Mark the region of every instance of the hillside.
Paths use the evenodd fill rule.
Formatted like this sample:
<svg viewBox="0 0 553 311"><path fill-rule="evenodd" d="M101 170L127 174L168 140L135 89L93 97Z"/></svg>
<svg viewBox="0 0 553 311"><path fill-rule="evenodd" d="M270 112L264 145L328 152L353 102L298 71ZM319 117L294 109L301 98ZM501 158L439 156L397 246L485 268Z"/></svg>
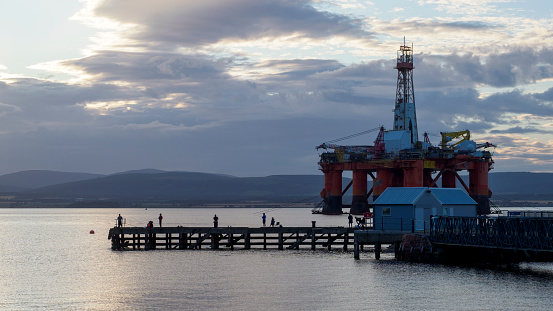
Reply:
<svg viewBox="0 0 553 311"><path fill-rule="evenodd" d="M49 171L27 171L0 176L0 193L19 193L20 199L47 198L56 198L70 201L79 198L90 200L119 200L123 201L146 200L171 200L208 203L241 201L248 200L281 201L292 201L318 196L324 184L324 177L320 175L275 175L263 177L238 177L226 175L189 172L171 172L149 169L105 175L82 173L69 173ZM490 187L493 193L492 200L553 200L553 173L501 172L489 174ZM343 178L343 188L351 179ZM346 204L351 191L349 189L344 200ZM463 180L469 185L468 176L462 176ZM462 187L458 181L458 187Z"/></svg>
<svg viewBox="0 0 553 311"><path fill-rule="evenodd" d="M58 184L78 181L96 178L105 176L100 174L63 172L44 170L29 170L3 175L0 176L0 189L2 192L11 191L20 191L26 189L31 189L49 186ZM6 189L2 188L3 185Z"/></svg>
<svg viewBox="0 0 553 311"><path fill-rule="evenodd" d="M498 173L489 173L489 179L490 187L494 194L509 195L517 194L522 195L549 194L553 194L553 173L540 173L518 172L500 172Z"/></svg>
<svg viewBox="0 0 553 311"><path fill-rule="evenodd" d="M319 194L323 183L323 176L313 175L297 175L289 176L279 175L263 177L256 177L242 178L225 175L185 172L168 172L162 173L158 172L154 174L135 173L117 174L86 180L49 186L25 191L26 195L33 195L65 197L98 198L103 198L127 200L146 199L180 200L210 202L217 202L243 200L274 200L282 198L302 198Z"/></svg>

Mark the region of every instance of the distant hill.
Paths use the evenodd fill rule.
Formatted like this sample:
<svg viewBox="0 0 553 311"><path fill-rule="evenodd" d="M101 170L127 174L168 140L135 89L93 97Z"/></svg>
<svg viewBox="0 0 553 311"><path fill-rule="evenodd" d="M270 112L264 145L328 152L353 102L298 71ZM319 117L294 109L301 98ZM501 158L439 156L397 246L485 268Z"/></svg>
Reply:
<svg viewBox="0 0 553 311"><path fill-rule="evenodd" d="M27 190L29 189L27 188L18 187L6 185L0 185L0 194L3 193L16 193Z"/></svg>
<svg viewBox="0 0 553 311"><path fill-rule="evenodd" d="M0 192L7 193L19 192L22 197L62 198L70 200L77 198L111 200L174 200L209 203L254 200L291 201L318 196L324 185L324 177L320 175L275 175L263 177L237 177L228 175L191 172L170 172L152 169L126 171L109 175L44 171L26 171L0 176ZM489 184L493 193L492 200L504 197L508 200L553 200L553 173L505 172L489 174ZM351 192L351 188L346 194L344 201L347 205ZM350 178L343 178L343 188L349 183ZM469 185L468 176L462 176L465 183Z"/></svg>
<svg viewBox="0 0 553 311"><path fill-rule="evenodd" d="M243 200L258 200L289 198L303 198L316 195L321 191L324 181L322 175L278 175L263 177L255 177L241 178L227 175L187 172L167 172L163 173L122 173L86 180L49 186L30 190L24 193L30 194L69 197L123 199L147 199L184 200L208 202Z"/></svg>
<svg viewBox="0 0 553 311"><path fill-rule="evenodd" d="M96 178L105 176L100 174L81 173L63 172L44 170L28 170L4 175L0 176L0 185L0 190L4 192L8 191L20 191L26 189L30 189L48 186L58 184L78 181ZM13 190L6 190L11 189Z"/></svg>
<svg viewBox="0 0 553 311"><path fill-rule="evenodd" d="M109 175L114 175L129 174L133 173L142 174L154 174L163 173L167 173L167 171L160 170L156 169L142 169L138 170L133 170L115 173Z"/></svg>
<svg viewBox="0 0 553 311"><path fill-rule="evenodd" d="M498 172L498 173L489 173L489 182L491 190L495 193L504 195L511 194L525 195L546 194L553 194L553 173L541 173L519 172Z"/></svg>

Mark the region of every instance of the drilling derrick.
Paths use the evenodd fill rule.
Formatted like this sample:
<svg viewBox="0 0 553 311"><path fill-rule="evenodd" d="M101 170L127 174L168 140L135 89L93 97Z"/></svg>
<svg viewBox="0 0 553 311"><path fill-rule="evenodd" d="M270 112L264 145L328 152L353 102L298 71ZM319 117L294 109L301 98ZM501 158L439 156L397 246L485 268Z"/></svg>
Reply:
<svg viewBox="0 0 553 311"><path fill-rule="evenodd" d="M316 148L327 150L320 155L319 167L324 174L324 187L320 194L323 199L322 214L341 214L343 208L349 208L352 214L359 214L372 210L368 199L372 197L373 201L381 195L387 187L436 187L439 179L443 188L457 188L457 180L469 195L477 202L477 213L481 215L490 214L489 199L491 195L488 185L488 173L493 167L493 160L490 152L484 149L495 146L487 142L478 144L470 139L470 131L466 130L441 133L442 138L439 146L432 146L426 132L423 141L418 141L418 133L413 82L413 48L405 45L405 41L397 53L397 63L396 67L398 74L393 125L393 130L387 130L382 126L358 134L365 134L379 129L374 145L350 146L337 145L332 143L324 143ZM342 171L352 171L352 181L344 188L342 184ZM343 197L351 186L352 192L352 205L343 205ZM459 175L457 171L469 171L469 186L465 183ZM368 189L368 176L372 178L372 187ZM351 138L355 134L344 138Z"/></svg>
<svg viewBox="0 0 553 311"><path fill-rule="evenodd" d="M415 100L413 82L413 48L404 44L397 53L397 65L395 68L398 72L395 107L394 112L394 130L406 130L410 132L410 140L413 148L418 140L418 134L416 117Z"/></svg>

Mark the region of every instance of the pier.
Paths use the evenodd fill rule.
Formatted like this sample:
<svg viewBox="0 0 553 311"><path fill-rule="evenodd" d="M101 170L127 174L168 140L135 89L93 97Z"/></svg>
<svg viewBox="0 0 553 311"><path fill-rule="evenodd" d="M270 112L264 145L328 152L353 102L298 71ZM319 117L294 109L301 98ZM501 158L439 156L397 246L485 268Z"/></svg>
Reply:
<svg viewBox="0 0 553 311"><path fill-rule="evenodd" d="M403 233L399 232L385 232L342 227L261 227L257 228L241 227L223 227L219 228L207 227L156 227L152 228L134 227L115 227L110 229L108 237L111 241L112 250L190 250L209 249L213 250L222 249L231 250L248 249L297 250L301 249L312 250L338 250L347 251L354 250L357 259L364 246L374 245L375 258L379 259L383 244L399 244Z"/></svg>
<svg viewBox="0 0 553 311"><path fill-rule="evenodd" d="M156 227L152 228L132 227L116 227L110 229L108 237L112 242L112 250L137 250L170 249L189 250L207 248L214 249L276 249L280 250L289 249L341 249L345 251L354 244L354 234L355 228L335 227L262 227L258 228L240 227L223 227L219 228L207 227Z"/></svg>
<svg viewBox="0 0 553 311"><path fill-rule="evenodd" d="M368 246L367 250L374 252L375 259L379 259L384 245L391 245L397 260L437 262L457 262L463 264L474 262L486 262L507 263L529 261L553 261L553 218L545 217L465 217L440 216L431 218L429 232L417 231L413 227L406 231L376 230L371 226L351 228L343 227L219 227L156 227L152 228L136 227L115 227L110 229L108 236L113 250L198 250L202 249L219 250L248 250L252 249L267 250L334 250L349 251L353 250L355 259L359 259L360 253Z"/></svg>

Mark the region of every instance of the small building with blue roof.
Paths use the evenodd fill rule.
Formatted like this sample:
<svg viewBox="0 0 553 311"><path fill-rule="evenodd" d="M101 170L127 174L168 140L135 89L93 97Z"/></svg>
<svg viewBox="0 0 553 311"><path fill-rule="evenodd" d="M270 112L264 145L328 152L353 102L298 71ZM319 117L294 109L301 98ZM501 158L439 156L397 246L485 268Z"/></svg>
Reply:
<svg viewBox="0 0 553 311"><path fill-rule="evenodd" d="M438 188L416 187L388 187L373 203L373 222L375 230L389 230L410 231L414 228L415 231L421 231L429 228L430 216L452 216L477 217L477 203L465 192L461 189L457 188Z"/></svg>

